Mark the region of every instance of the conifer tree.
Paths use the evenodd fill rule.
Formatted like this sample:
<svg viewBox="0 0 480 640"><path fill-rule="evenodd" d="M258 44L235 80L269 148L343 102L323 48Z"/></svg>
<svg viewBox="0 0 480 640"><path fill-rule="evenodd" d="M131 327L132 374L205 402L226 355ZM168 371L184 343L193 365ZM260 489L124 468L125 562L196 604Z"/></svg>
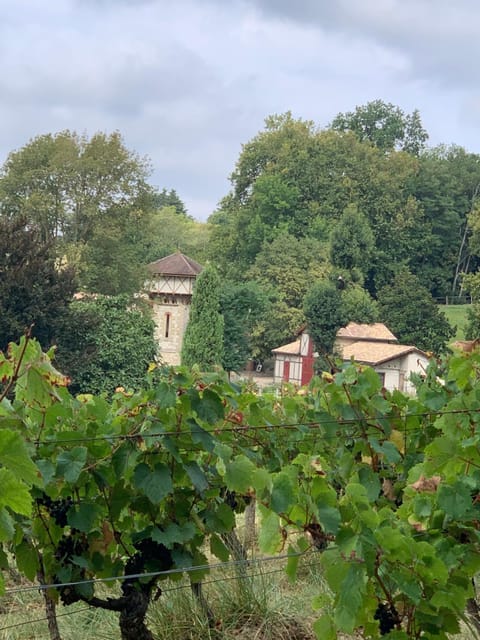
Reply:
<svg viewBox="0 0 480 640"><path fill-rule="evenodd" d="M205 371L221 365L223 354L223 338L224 320L220 310L220 279L212 266L207 265L197 278L191 304L190 317L184 336L182 348L182 365L189 366L198 365L201 370Z"/></svg>

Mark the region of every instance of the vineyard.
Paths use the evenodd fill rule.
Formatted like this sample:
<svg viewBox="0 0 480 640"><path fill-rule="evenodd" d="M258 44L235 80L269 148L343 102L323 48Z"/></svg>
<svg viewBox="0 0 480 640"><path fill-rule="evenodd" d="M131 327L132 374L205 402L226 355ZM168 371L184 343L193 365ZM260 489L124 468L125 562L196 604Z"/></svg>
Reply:
<svg viewBox="0 0 480 640"><path fill-rule="evenodd" d="M56 616L57 602L116 612L122 640L153 640L146 618L151 602L185 579L213 630L217 616L203 590L213 569L228 565L239 578L253 564L282 559L291 582L305 557L315 555L315 567L327 586L313 601L317 614L312 630L320 640L333 640L341 634L397 640L450 637L464 624L474 630L478 624L474 579L480 567L480 355L456 355L434 364L417 383L417 396L385 392L375 371L350 364L340 371L314 379L308 389L283 388L281 395L256 393L254 389L230 383L223 375L151 367L147 387L139 393L118 388L112 398L91 395L71 396L65 379L35 341L24 338L0 358L0 565L5 575L13 569L22 575L30 588L42 591L52 640L61 639ZM252 559L236 533L236 515L253 510L259 513L257 555ZM1 592L7 596L15 590L2 577Z"/></svg>

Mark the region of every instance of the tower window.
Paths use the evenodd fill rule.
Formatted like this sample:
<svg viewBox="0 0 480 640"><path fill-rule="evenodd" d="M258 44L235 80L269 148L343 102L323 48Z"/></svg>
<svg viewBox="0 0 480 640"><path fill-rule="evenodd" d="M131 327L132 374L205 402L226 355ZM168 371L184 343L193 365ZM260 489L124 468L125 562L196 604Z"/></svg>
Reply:
<svg viewBox="0 0 480 640"><path fill-rule="evenodd" d="M166 313L165 316L165 338L167 338L169 337L170 327L170 313Z"/></svg>

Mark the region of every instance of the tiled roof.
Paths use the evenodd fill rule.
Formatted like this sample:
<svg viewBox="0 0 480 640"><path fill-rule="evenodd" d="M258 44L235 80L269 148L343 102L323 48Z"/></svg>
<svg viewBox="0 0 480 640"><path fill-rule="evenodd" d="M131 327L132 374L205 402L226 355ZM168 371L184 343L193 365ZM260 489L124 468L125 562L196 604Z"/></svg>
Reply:
<svg viewBox="0 0 480 640"><path fill-rule="evenodd" d="M414 346L410 346L383 342L378 342L358 341L344 347L342 356L344 361L353 359L357 362L373 365L379 365L399 357L407 355L412 352L415 352L426 357L425 353Z"/></svg>
<svg viewBox="0 0 480 640"><path fill-rule="evenodd" d="M337 337L343 338L354 338L358 340L364 340L397 341L397 339L393 333L382 323L362 324L351 322L347 326L340 329L337 333Z"/></svg>
<svg viewBox="0 0 480 640"><path fill-rule="evenodd" d="M290 355L300 355L301 343L300 339L293 342L286 345L284 345L272 350L273 353L283 354Z"/></svg>
<svg viewBox="0 0 480 640"><path fill-rule="evenodd" d="M200 273L203 267L197 262L180 252L175 253L153 262L148 265L148 268L151 273L155 275L163 275L186 276L194 277Z"/></svg>

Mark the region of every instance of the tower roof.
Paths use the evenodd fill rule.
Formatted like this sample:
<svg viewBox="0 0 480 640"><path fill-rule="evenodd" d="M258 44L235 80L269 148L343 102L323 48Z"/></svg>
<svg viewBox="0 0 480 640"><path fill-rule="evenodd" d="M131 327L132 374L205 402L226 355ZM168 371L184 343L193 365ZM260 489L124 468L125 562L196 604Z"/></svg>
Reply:
<svg viewBox="0 0 480 640"><path fill-rule="evenodd" d="M153 262L148 265L148 269L152 275L188 276L193 277L197 276L201 271L203 267L198 263L192 259L180 252L176 252L170 255Z"/></svg>

